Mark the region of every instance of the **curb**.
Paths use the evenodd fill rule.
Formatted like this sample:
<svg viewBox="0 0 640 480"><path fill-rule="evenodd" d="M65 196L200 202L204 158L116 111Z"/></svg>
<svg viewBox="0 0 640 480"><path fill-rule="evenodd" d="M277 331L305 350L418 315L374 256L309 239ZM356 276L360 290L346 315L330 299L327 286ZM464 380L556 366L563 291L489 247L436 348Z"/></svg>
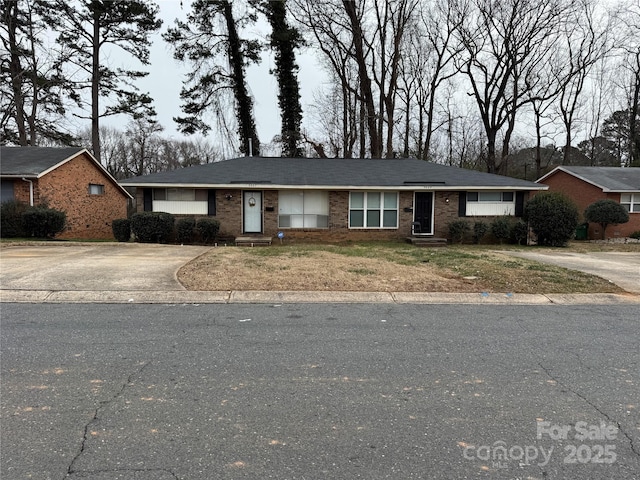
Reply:
<svg viewBox="0 0 640 480"><path fill-rule="evenodd" d="M0 290L0 303L94 303L117 304L127 303L142 304L260 304L287 303L352 303L407 304L532 305L566 305L589 304L603 305L626 304L640 304L640 295L602 294L527 294L495 293L377 292L278 291L89 291L15 290Z"/></svg>

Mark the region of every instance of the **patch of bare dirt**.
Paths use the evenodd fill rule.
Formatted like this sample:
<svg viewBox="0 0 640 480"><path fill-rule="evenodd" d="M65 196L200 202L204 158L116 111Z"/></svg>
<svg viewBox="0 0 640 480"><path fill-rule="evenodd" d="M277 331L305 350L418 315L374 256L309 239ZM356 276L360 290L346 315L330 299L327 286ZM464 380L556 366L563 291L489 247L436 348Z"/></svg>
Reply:
<svg viewBox="0 0 640 480"><path fill-rule="evenodd" d="M254 255L244 249L232 247L213 249L184 266L178 273L178 280L189 290L215 291L236 290L299 291L355 291L458 292L476 292L483 287L477 281L454 278L437 267L427 263L409 266L374 258L351 257L324 251L306 252L302 255L288 255L266 256Z"/></svg>

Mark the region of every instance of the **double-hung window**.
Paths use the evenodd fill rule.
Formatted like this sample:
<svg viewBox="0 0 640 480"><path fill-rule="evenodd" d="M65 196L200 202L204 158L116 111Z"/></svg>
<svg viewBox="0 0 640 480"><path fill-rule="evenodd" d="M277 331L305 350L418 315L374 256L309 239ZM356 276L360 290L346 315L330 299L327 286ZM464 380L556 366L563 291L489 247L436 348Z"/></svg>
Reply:
<svg viewBox="0 0 640 480"><path fill-rule="evenodd" d="M621 205L625 207L629 213L640 213L640 193L622 193L620 201Z"/></svg>
<svg viewBox="0 0 640 480"><path fill-rule="evenodd" d="M328 228L329 208L328 191L300 190L293 191L288 190L279 191L278 204L278 218L279 228Z"/></svg>
<svg viewBox="0 0 640 480"><path fill-rule="evenodd" d="M351 192L349 202L349 228L398 228L398 192Z"/></svg>

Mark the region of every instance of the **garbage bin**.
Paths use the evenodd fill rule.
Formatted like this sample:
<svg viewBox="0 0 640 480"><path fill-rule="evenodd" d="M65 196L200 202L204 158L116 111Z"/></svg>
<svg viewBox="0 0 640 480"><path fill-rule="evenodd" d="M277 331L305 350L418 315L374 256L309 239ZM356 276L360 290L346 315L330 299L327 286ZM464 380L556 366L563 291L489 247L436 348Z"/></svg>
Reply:
<svg viewBox="0 0 640 480"><path fill-rule="evenodd" d="M575 238L577 240L587 240L588 232L588 223L578 225L576 229Z"/></svg>

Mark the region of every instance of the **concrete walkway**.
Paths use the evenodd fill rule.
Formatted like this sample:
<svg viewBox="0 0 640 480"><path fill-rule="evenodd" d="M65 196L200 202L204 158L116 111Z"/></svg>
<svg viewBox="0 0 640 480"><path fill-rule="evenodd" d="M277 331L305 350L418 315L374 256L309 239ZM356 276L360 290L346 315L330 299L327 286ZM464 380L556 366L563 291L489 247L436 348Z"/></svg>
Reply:
<svg viewBox="0 0 640 480"><path fill-rule="evenodd" d="M241 303L392 303L437 304L582 304L640 303L640 295L591 294L571 294L451 293L405 292L244 291L187 291L178 281L176 275L179 268L194 258L208 251L210 247L145 244L89 243L70 243L17 246L1 246L0 251L0 302L59 303ZM631 254L632 258L626 255L621 262L627 265L638 265L638 254ZM637 279L639 270L637 266L626 274ZM619 265L612 270L626 268Z"/></svg>

